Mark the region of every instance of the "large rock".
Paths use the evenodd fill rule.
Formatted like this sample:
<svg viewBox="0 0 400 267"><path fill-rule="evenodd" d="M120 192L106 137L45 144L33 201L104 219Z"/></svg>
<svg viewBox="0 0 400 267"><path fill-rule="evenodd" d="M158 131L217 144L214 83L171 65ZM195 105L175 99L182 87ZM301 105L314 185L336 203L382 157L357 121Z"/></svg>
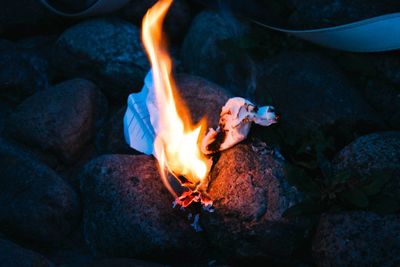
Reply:
<svg viewBox="0 0 400 267"><path fill-rule="evenodd" d="M45 90L49 86L48 69L48 61L37 53L23 49L16 48L16 46L8 49L0 50L0 97L9 101L17 103L38 91Z"/></svg>
<svg viewBox="0 0 400 267"><path fill-rule="evenodd" d="M340 151L333 161L334 171L338 173L344 171L349 171L359 176L360 181L354 181L353 186L358 186L368 181L368 178L375 173L384 171L391 174L392 178L390 182L386 186L387 193L390 193L397 197L400 193L400 132L383 132L381 133L376 133L360 137Z"/></svg>
<svg viewBox="0 0 400 267"><path fill-rule="evenodd" d="M328 0L285 0L293 10L293 12L289 19L289 23L292 27L313 28L325 27L348 23L381 15L388 13L399 11L400 7L398 1L394 0L338 0L334 1Z"/></svg>
<svg viewBox="0 0 400 267"><path fill-rule="evenodd" d="M359 211L336 214L326 214L321 217L313 244L313 255L317 266L324 267L355 266L381 266L394 267L400 265L400 239L397 237L400 230L400 219L399 215L391 215L381 216L374 213Z"/></svg>
<svg viewBox="0 0 400 267"><path fill-rule="evenodd" d="M154 260L158 259L173 258L181 260L197 256L201 257L204 247L202 236L194 231L191 227L183 212L172 208L173 198L164 186L159 175L156 161L151 157L147 156L119 155L105 155L94 160L87 165L81 175L81 189L83 197L84 211L84 231L85 239L95 255L100 255L117 257L150 258Z"/></svg>
<svg viewBox="0 0 400 267"><path fill-rule="evenodd" d="M259 75L254 98L258 104L273 104L278 112L282 115L279 126L289 135L301 136L319 129L328 131L335 137L340 137L343 143L348 142L357 134L365 134L382 127L382 122L372 109L366 104L361 96L354 89L340 70L327 59L318 54L308 53L285 52L267 60L259 66Z"/></svg>
<svg viewBox="0 0 400 267"><path fill-rule="evenodd" d="M189 73L201 76L219 84L237 95L246 96L254 90L256 68L254 63L245 52L240 50L240 46L238 46L238 41L246 32L246 27L239 22L223 17L217 13L209 12L203 12L196 16L192 23L188 33L185 38L181 53L183 65Z"/></svg>
<svg viewBox="0 0 400 267"><path fill-rule="evenodd" d="M126 21L117 19L107 19L104 18L85 21L70 28L63 33L58 40L55 47L53 56L54 64L67 78L80 77L95 81L109 96L120 99L125 99L129 93L140 90L142 86L144 78L150 67L142 47L139 29L135 26Z"/></svg>
<svg viewBox="0 0 400 267"><path fill-rule="evenodd" d="M304 197L296 189L288 184L284 170L283 162L274 157L273 153L266 148L264 143L247 143L238 145L221 153L221 157L214 166L210 176L210 184L208 190L209 195L214 202L215 212L210 214L205 214L204 221L204 227L209 241L231 259L247 259L267 258L276 262L281 262L289 261L301 244L305 236L306 223L297 219L287 219L282 217L283 212L293 205L301 201Z"/></svg>
<svg viewBox="0 0 400 267"><path fill-rule="evenodd" d="M0 186L2 192L0 195L0 226L6 234L19 239L44 245L54 246L59 244L77 225L80 215L80 207L77 194L67 183L50 168L25 156L21 157L6 152L0 151Z"/></svg>
<svg viewBox="0 0 400 267"><path fill-rule="evenodd" d="M10 241L4 239L0 239L0 265L5 267L9 266L28 267L51 267L56 266L43 256L33 251L24 248Z"/></svg>
<svg viewBox="0 0 400 267"><path fill-rule="evenodd" d="M100 119L107 108L104 97L92 82L81 79L76 79L64 82L46 90L41 91L30 97L18 106L13 114L9 116L7 131L14 138L24 143L56 155L62 160L68 163L74 162L79 156L86 144L93 138L96 126L96 124L100 124Z"/></svg>

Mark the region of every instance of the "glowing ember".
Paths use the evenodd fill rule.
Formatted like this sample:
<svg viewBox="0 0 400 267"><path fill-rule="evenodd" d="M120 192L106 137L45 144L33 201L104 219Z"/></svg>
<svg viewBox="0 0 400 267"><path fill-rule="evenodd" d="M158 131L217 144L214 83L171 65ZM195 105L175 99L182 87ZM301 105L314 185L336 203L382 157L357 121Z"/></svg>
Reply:
<svg viewBox="0 0 400 267"><path fill-rule="evenodd" d="M157 134L154 144L155 155L158 161L163 182L168 189L176 198L176 203L185 206L189 205L192 201L200 201L204 204L210 204L209 200L205 198L201 191L202 186L207 183L207 178L210 166L210 162L201 152L199 146L199 136L203 125L194 126L190 120L190 116L184 104L179 98L171 72L171 67L172 63L168 53L162 30L162 24L165 16L173 0L160 0L148 11L143 20L142 29L142 37L144 45L152 66L152 71L155 95L155 99L158 111L158 117L156 129ZM168 181L168 172L172 173L182 185L187 187L190 190L178 198Z"/></svg>

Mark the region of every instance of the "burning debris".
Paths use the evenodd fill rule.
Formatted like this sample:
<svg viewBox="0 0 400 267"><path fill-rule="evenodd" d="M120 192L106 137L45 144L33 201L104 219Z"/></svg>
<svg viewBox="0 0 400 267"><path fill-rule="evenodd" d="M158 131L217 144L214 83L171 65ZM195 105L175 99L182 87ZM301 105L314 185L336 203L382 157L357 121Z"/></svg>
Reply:
<svg viewBox="0 0 400 267"><path fill-rule="evenodd" d="M228 100L226 104L221 109L219 125L217 129L210 128L207 134L202 141L201 151L205 154L212 154L227 149L244 140L247 136L250 130L251 124L254 123L264 126L268 126L274 123L276 123L279 117L275 114L274 107L270 106L258 107L256 105L245 99L240 97L235 97Z"/></svg>
<svg viewBox="0 0 400 267"><path fill-rule="evenodd" d="M212 199L207 195L208 177L212 163L211 154L227 149L242 141L247 137L252 123L267 126L278 122L272 106L259 107L247 100L239 97L229 99L221 111L219 125L215 130L211 128L200 145L201 135L201 129L205 128L205 124L194 125L190 119L190 114L181 100L177 92L171 69L172 62L165 46L162 30L163 19L173 0L160 0L151 8L143 19L142 34L143 42L152 65L152 69L147 75L141 92L132 94L128 97L128 107L124 119L124 132L127 143L133 148L146 154L153 154L157 159L163 183L175 198L174 205L184 208L193 203L200 203L204 210L212 212ZM173 175L185 191L178 195L169 182L168 173ZM193 226L196 230L200 230L198 213L194 218Z"/></svg>

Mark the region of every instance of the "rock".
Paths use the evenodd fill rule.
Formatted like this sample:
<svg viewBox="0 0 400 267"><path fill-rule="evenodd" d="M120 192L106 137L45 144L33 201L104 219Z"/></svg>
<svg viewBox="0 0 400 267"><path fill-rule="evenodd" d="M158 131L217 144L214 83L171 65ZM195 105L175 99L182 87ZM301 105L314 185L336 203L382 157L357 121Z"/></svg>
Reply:
<svg viewBox="0 0 400 267"><path fill-rule="evenodd" d="M372 60L368 62L374 64L376 68L376 72L384 77L389 81L398 86L400 85L400 65L399 61L400 57L400 53L397 51L393 51L393 52L382 54L384 55L377 55L374 57L372 57Z"/></svg>
<svg viewBox="0 0 400 267"><path fill-rule="evenodd" d="M53 153L66 163L71 163L77 160L84 147L94 136L95 128L101 124L102 113L107 110L104 98L93 83L89 81L80 79L66 81L46 90L37 93L27 99L17 107L15 111L8 119L8 124L7 131L9 135L25 144L38 148L45 152Z"/></svg>
<svg viewBox="0 0 400 267"><path fill-rule="evenodd" d="M114 98L125 100L129 93L140 90L142 86L144 78L150 68L147 58L142 47L139 29L135 26L123 20L102 18L89 20L80 23L66 30L59 38L55 46L53 58L53 62L55 67L68 78L81 77L95 81L105 93Z"/></svg>
<svg viewBox="0 0 400 267"><path fill-rule="evenodd" d="M189 73L201 76L219 84L233 93L240 96L245 96L254 91L254 86L256 70L255 64L247 54L240 48L239 43L240 38L246 33L248 27L230 18L225 18L216 13L210 12L203 12L195 17L185 38L181 52L181 56L183 65ZM206 40L203 36L207 36Z"/></svg>
<svg viewBox="0 0 400 267"><path fill-rule="evenodd" d="M159 175L156 162L152 157L141 155L136 156L130 155L105 155L94 160L86 166L80 177L84 208L83 218L85 238L94 255L112 257L129 257L143 259L151 258L153 260L171 258L182 260L187 259L193 259L202 255L204 249L202 235L194 231L191 227L183 212L172 208L173 197L169 193L164 186Z"/></svg>
<svg viewBox="0 0 400 267"><path fill-rule="evenodd" d="M381 216L374 213L361 211L334 214L326 214L321 217L313 243L313 256L317 266L323 267L350 266L400 266L400 242L398 235L400 228L400 219L399 215L389 215Z"/></svg>
<svg viewBox="0 0 400 267"><path fill-rule="evenodd" d="M187 29L190 24L191 16L190 8L186 1L182 0L175 0L169 10L165 19L165 30L168 37L169 41L174 42L179 41ZM154 0L132 0L121 9L117 13L125 19L125 20L134 22L137 25L141 25L144 16L149 8L154 5L158 1Z"/></svg>
<svg viewBox="0 0 400 267"><path fill-rule="evenodd" d="M206 118L208 127L214 127L218 126L220 111L229 98L233 97L229 92L219 86L200 77L186 74L179 74L175 76L178 89L180 95L187 106L192 119L194 123L198 123L202 118Z"/></svg>
<svg viewBox="0 0 400 267"><path fill-rule="evenodd" d="M39 91L47 89L49 84L48 71L48 61L36 52L17 48L16 46L9 49L0 50L0 97L7 100L15 103L19 103L25 98Z"/></svg>
<svg viewBox="0 0 400 267"><path fill-rule="evenodd" d="M369 80L364 88L364 96L366 100L379 114L381 118L385 121L387 125L391 126L392 129L400 130L400 91L393 86L378 80Z"/></svg>
<svg viewBox="0 0 400 267"><path fill-rule="evenodd" d="M162 267L166 265L149 262L139 260L124 258L109 258L111 259L107 259L97 260L87 266L90 267L111 267L109 266L116 267L128 267L126 266L133 267Z"/></svg>
<svg viewBox="0 0 400 267"><path fill-rule="evenodd" d="M97 0L60 0L56 1L49 1L53 7L64 12L69 13L74 13L81 12L85 10L94 4Z"/></svg>
<svg viewBox="0 0 400 267"><path fill-rule="evenodd" d="M0 239L0 260L1 266L8 266L31 267L51 267L56 266L43 256L33 251L24 248L10 241L4 239Z"/></svg>
<svg viewBox="0 0 400 267"><path fill-rule="evenodd" d="M281 115L279 126L286 134L294 134L298 137L304 135L308 132L320 129L330 131L333 136L343 139L342 143L350 142L355 135L365 134L377 129L381 129L383 124L375 112L366 104L361 96L353 88L340 70L327 59L317 54L311 53L284 52L266 61L259 66L259 75L254 98L259 105L272 104Z"/></svg>
<svg viewBox="0 0 400 267"><path fill-rule="evenodd" d="M311 28L328 27L353 22L393 12L400 11L400 6L398 1L392 0L351 0L353 1L341 0L334 1L326 0L319 1L313 0L285 0L293 10L293 12L289 19L289 23L292 27Z"/></svg>
<svg viewBox="0 0 400 267"><path fill-rule="evenodd" d="M123 120L126 110L126 106L117 111L101 129L96 137L96 148L100 154L136 154L135 150L134 150L126 143L124 135L124 129Z"/></svg>
<svg viewBox="0 0 400 267"><path fill-rule="evenodd" d="M2 194L0 194L0 226L6 234L15 238L32 243L36 243L42 246L57 246L77 225L80 215L80 207L77 194L67 183L50 168L32 159L29 160L24 157L20 157L1 151L0 154L0 186L2 189Z"/></svg>
<svg viewBox="0 0 400 267"><path fill-rule="evenodd" d="M306 228L306 223L298 219L287 219L282 217L283 212L290 207L303 199L303 195L293 187L289 185L286 179L283 163L274 157L271 152L266 148L264 143L242 143L221 153L221 157L214 166L210 176L210 184L208 190L209 195L214 202L215 212L208 214L204 214L204 227L207 237L211 244L219 249L230 259L243 259L265 258L275 261L281 262L289 261L304 240Z"/></svg>
<svg viewBox="0 0 400 267"><path fill-rule="evenodd" d="M349 171L353 173L358 174L361 180L353 182L353 186L356 187L367 181L370 176L375 172L382 171L386 171L392 174L391 182L388 183L385 190L393 194L397 197L400 193L400 132L381 132L360 137L340 151L333 161L333 166L336 173L344 171Z"/></svg>

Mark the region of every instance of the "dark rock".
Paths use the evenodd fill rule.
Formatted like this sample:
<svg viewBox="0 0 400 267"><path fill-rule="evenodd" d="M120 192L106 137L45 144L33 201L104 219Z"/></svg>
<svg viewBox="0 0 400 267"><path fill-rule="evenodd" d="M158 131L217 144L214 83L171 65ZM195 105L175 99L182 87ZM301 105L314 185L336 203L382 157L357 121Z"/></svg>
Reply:
<svg viewBox="0 0 400 267"><path fill-rule="evenodd" d="M28 267L49 267L56 266L43 256L33 251L24 248L10 241L4 239L0 239L0 265L5 267L9 266Z"/></svg>
<svg viewBox="0 0 400 267"><path fill-rule="evenodd" d="M174 42L180 39L187 29L190 24L191 17L190 10L187 1L181 0L175 0L169 10L166 16L164 25L166 33L168 37L169 41ZM118 13L121 16L128 21L131 21L137 25L141 25L142 20L148 9L152 6L158 1L155 0L132 0L122 8Z"/></svg>
<svg viewBox="0 0 400 267"><path fill-rule="evenodd" d="M285 0L293 10L289 20L289 24L294 27L311 28L328 27L352 22L377 16L400 11L400 6L397 0L339 0L335 1L327 0Z"/></svg>
<svg viewBox="0 0 400 267"><path fill-rule="evenodd" d="M305 237L306 223L300 220L283 218L282 215L285 210L302 200L303 196L294 187L290 186L286 180L283 164L280 160L276 159L263 143L251 143L247 144L240 144L223 152L212 170L208 192L214 202L215 212L204 216L204 228L209 241L231 259L233 258L244 259L265 258L283 262L290 259L301 244Z"/></svg>
<svg viewBox="0 0 400 267"><path fill-rule="evenodd" d="M400 90L389 84L376 80L369 80L364 88L364 96L367 102L377 111L381 118L385 121L387 125L391 126L393 129L400 130Z"/></svg>
<svg viewBox="0 0 400 267"><path fill-rule="evenodd" d="M383 124L376 114L364 101L361 95L354 89L340 70L327 59L317 54L307 53L286 52L267 60L259 66L259 75L254 99L259 104L273 104L282 117L279 125L286 133L298 136L305 135L305 133L319 129L331 129L333 135L344 135L340 137L346 139L343 143L351 141L356 134L365 134L377 129L381 129ZM351 136L347 138L346 134Z"/></svg>
<svg viewBox="0 0 400 267"><path fill-rule="evenodd" d="M333 161L333 165L335 172L349 171L359 175L361 181L355 181L353 186L358 186L362 183L366 182L370 175L372 175L374 172L385 171L393 175L392 181L388 183L386 191L391 192L397 197L400 192L400 132L382 132L360 137L340 151Z"/></svg>
<svg viewBox="0 0 400 267"><path fill-rule="evenodd" d="M89 81L81 79L76 79L64 82L57 85L44 91L41 91L30 97L18 106L14 113L9 117L7 131L9 135L23 143L39 148L45 152L49 152L54 154L67 163L71 163L77 159L85 145L93 138L96 124L100 124L101 115L107 108L104 103L104 98L93 83Z"/></svg>
<svg viewBox="0 0 400 267"><path fill-rule="evenodd" d="M8 40L4 39L0 39L0 51L5 50L13 49L15 48L15 44L12 42Z"/></svg>
<svg viewBox="0 0 400 267"><path fill-rule="evenodd" d="M381 216L374 213L360 211L336 214L326 214L322 216L314 239L313 248L313 253L316 265L321 267L352 266L400 266L400 239L397 237L400 230L400 217L397 215L389 215Z"/></svg>
<svg viewBox="0 0 400 267"><path fill-rule="evenodd" d="M58 10L60 10L67 13L75 13L83 11L93 5L98 0L49 0L48 2L54 7Z"/></svg>
<svg viewBox="0 0 400 267"><path fill-rule="evenodd" d="M115 257L129 257L154 260L174 257L180 260L196 257L201 257L204 243L201 235L193 230L182 212L172 208L173 198L165 188L158 173L157 164L153 158L148 156L116 155L105 155L94 160L86 166L81 176L81 188L84 206L84 229L85 239L95 255L101 255Z"/></svg>
<svg viewBox="0 0 400 267"><path fill-rule="evenodd" d="M96 137L96 147L99 153L104 154L116 154L114 153L123 154L136 154L135 150L134 150L126 143L124 135L124 130L123 119L126 111L126 107L123 107L116 112L109 120L99 132Z"/></svg>
<svg viewBox="0 0 400 267"><path fill-rule="evenodd" d="M372 58L372 61L369 62L371 65L371 62L376 66L376 72L380 74L388 80L398 86L400 85L400 54L397 50L392 52L381 55L378 55Z"/></svg>
<svg viewBox="0 0 400 267"><path fill-rule="evenodd" d="M18 104L20 101L38 91L46 89L49 85L48 72L48 61L37 53L32 51L14 48L0 50L0 97L7 100Z"/></svg>
<svg viewBox="0 0 400 267"><path fill-rule="evenodd" d="M51 169L35 160L17 156L0 151L0 171L2 175L0 178L0 185L2 192L0 195L0 225L6 234L25 241L37 243L40 245L46 245L57 246L77 225L80 215L80 206L76 192L59 176Z"/></svg>
<svg viewBox="0 0 400 267"><path fill-rule="evenodd" d="M166 266L160 264L149 262L138 260L125 258L109 258L111 259L107 259L97 260L87 266L90 267L138 267L161 267Z"/></svg>
<svg viewBox="0 0 400 267"><path fill-rule="evenodd" d="M206 118L207 124L210 127L217 127L219 120L219 115L222 108L232 95L227 91L219 86L200 77L186 74L179 74L175 76L178 89L180 95L187 106L192 119L194 123L198 123L202 118Z"/></svg>
<svg viewBox="0 0 400 267"><path fill-rule="evenodd" d="M140 90L142 86L144 78L150 67L145 54L142 48L139 29L135 26L125 21L117 19L93 19L78 24L70 28L63 33L58 40L55 47L53 59L54 66L58 68L62 74L69 78L80 77L87 78L96 82L106 94L112 97L125 100L129 93Z"/></svg>
<svg viewBox="0 0 400 267"><path fill-rule="evenodd" d="M188 33L185 38L181 53L183 65L189 73L201 76L217 83L237 95L245 96L254 91L254 86L256 70L255 64L251 59L238 45L240 38L247 32L247 27L232 18L226 18L216 13L210 12L203 12L196 16L192 23Z"/></svg>

